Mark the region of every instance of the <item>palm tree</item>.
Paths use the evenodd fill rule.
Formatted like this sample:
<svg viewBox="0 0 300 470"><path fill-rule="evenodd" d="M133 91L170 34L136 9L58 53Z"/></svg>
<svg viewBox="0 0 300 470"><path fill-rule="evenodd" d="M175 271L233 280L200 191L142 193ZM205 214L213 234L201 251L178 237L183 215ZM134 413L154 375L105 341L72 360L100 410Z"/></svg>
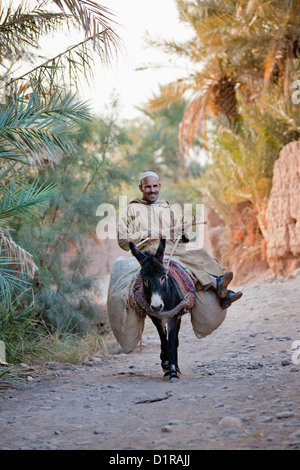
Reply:
<svg viewBox="0 0 300 470"><path fill-rule="evenodd" d="M265 246L267 198L271 187L274 161L278 158L280 149L291 140L297 140L300 134L299 105L292 102L293 82L298 78L300 46L300 2L296 0L270 0L266 2L258 0L193 0L177 0L181 20L188 24L192 32L192 39L183 43L176 41L151 41L154 46L162 47L169 55L190 60L190 73L162 87L160 95L149 101L149 109L158 109L163 106L169 106L175 99L186 97L189 102L182 119L179 134L181 146L186 152L198 141L208 150L207 172L194 182L203 202L216 211L224 222L229 236L222 238L222 253L228 250L228 259L223 260L224 266L234 258L248 262L254 253L257 261L263 259ZM210 126L206 136L206 125L209 121Z"/></svg>
<svg viewBox="0 0 300 470"><path fill-rule="evenodd" d="M30 182L24 179L21 169L15 171L16 162L8 166L5 162L1 164L0 185L0 261L0 297L3 304L10 306L13 300L21 292L30 286L28 280L28 276L32 278L38 269L34 262L31 254L14 242L10 232L5 226L11 221L15 222L17 218L23 217L28 214L33 218L37 211L37 206L46 201L51 195L55 195L58 189L55 184L39 184L38 178ZM9 173L11 175L14 170L14 178L8 178Z"/></svg>
<svg viewBox="0 0 300 470"><path fill-rule="evenodd" d="M59 190L54 184L40 184L38 178L28 179L28 168L33 177L37 174L40 167L59 163L63 155L75 150L74 144L71 138L76 134L80 121L92 119L85 103L78 102L75 94L69 91L69 85L64 78L68 69L69 80L76 84L76 80L81 72L86 73L92 70L92 51L105 60L110 58L113 48L118 47L118 37L111 27L110 13L108 9L90 0L44 0L31 7L23 0L17 7L11 3L8 7L2 6L0 10L0 82L2 82L2 93L0 107L0 165L0 294L1 300L9 304L17 288L23 290L27 283L22 279L23 271L32 277L37 269L32 260L32 256L14 242L9 231L15 218L35 213L35 205L40 204ZM34 64L38 58L39 41L43 35L55 32L64 26L75 27L84 32L84 39L56 56L31 67L29 71L19 76L12 77L17 63L22 60L26 60Z"/></svg>
<svg viewBox="0 0 300 470"><path fill-rule="evenodd" d="M188 75L164 86L159 95L149 101L149 109L158 109L183 96L189 95L189 104L183 117L180 133L181 146L186 145L187 149L193 145L194 139L199 133L200 123L205 136L205 122L210 116L215 120L224 117L230 126L234 126L239 120L239 101L243 107L258 100L266 86L275 86L284 90L286 99L291 88L299 62L300 44L299 18L300 8L298 0L270 0L269 2L241 0L218 0L210 1L200 0L194 1L176 0L181 20L188 24L194 33L192 39L184 43L173 41L153 41L149 43L161 48L168 53L180 57L184 57L190 60L193 71Z"/></svg>
<svg viewBox="0 0 300 470"><path fill-rule="evenodd" d="M38 176L29 182L27 166L34 176L42 166L58 163L61 159L63 154L76 150L71 138L76 132L77 124L83 120L89 120L90 116L85 105L74 100L74 96L68 94L64 98L58 95L43 97L33 91L29 99L19 95L17 101L14 96L7 97L6 103L0 107L0 158L2 171L0 175L0 257L1 261L0 276L0 293L6 292L5 300L10 302L12 295L17 285L21 289L25 285L20 276L20 271L25 271L32 276L37 268L33 262L30 254L15 244L8 230L16 217L23 217L27 214L32 215L36 210L34 206L43 202L52 195L58 192L59 188L51 183L40 185Z"/></svg>

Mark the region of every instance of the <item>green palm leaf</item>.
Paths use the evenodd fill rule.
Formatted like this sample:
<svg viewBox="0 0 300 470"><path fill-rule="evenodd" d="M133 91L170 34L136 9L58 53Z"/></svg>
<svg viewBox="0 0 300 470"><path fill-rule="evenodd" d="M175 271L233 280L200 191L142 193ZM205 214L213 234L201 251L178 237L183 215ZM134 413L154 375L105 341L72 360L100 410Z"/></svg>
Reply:
<svg viewBox="0 0 300 470"><path fill-rule="evenodd" d="M30 286L30 282L23 277L25 273L15 268L22 263L17 259L13 259L9 256L6 256L6 249L0 246L0 301L7 305L11 305L13 297L15 297L22 292L28 287Z"/></svg>
<svg viewBox="0 0 300 470"><path fill-rule="evenodd" d="M55 94L49 97L43 98L35 91L28 101L23 94L16 102L11 96L5 107L2 107L0 114L0 158L14 159L22 162L26 161L26 157L29 155L36 160L38 155L44 152L47 156L48 160L56 160L58 155L62 152L68 153L75 150L75 146L71 138L78 130L77 125L81 120L90 120L91 116L85 103L75 101L75 97L71 92L63 97L59 94Z"/></svg>
<svg viewBox="0 0 300 470"><path fill-rule="evenodd" d="M36 211L31 207L43 202L51 196L57 194L59 187L53 183L46 184L44 181L41 185L39 179L36 179L32 182L21 183L17 178L16 181L11 183L9 186L4 186L0 187L0 220L2 220L17 216L23 215L26 213L33 215Z"/></svg>

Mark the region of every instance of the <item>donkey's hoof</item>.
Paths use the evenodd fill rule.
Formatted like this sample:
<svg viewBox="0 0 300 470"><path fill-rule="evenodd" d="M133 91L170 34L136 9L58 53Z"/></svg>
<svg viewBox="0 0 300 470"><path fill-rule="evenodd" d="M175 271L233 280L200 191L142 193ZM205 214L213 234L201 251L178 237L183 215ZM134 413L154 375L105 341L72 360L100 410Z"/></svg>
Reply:
<svg viewBox="0 0 300 470"><path fill-rule="evenodd" d="M172 371L169 371L165 372L164 376L164 380L172 382L175 382L179 380L179 378L177 374L175 373L177 372Z"/></svg>
<svg viewBox="0 0 300 470"><path fill-rule="evenodd" d="M170 373L166 372L165 373L163 378L165 381L169 381L170 379Z"/></svg>
<svg viewBox="0 0 300 470"><path fill-rule="evenodd" d="M171 375L169 381L172 383L177 383L179 381L179 377L176 375Z"/></svg>

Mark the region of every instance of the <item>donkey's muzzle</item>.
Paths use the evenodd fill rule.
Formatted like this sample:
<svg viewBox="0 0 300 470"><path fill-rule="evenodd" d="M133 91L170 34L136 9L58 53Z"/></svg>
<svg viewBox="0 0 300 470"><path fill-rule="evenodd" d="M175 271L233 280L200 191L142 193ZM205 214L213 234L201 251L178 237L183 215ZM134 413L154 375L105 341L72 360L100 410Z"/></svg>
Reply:
<svg viewBox="0 0 300 470"><path fill-rule="evenodd" d="M162 311L164 307L164 303L160 294L156 293L154 293L151 298L150 307L154 312L158 313Z"/></svg>

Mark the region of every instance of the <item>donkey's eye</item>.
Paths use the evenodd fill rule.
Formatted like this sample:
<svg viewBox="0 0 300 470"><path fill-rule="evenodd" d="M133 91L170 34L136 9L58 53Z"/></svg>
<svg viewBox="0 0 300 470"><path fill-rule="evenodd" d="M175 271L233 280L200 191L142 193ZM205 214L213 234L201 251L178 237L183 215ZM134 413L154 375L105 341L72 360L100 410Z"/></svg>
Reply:
<svg viewBox="0 0 300 470"><path fill-rule="evenodd" d="M162 284L166 281L166 277L164 274L162 277L161 275L160 282Z"/></svg>
<svg viewBox="0 0 300 470"><path fill-rule="evenodd" d="M148 287L149 284L147 279L143 279L143 284L144 282L145 287Z"/></svg>

